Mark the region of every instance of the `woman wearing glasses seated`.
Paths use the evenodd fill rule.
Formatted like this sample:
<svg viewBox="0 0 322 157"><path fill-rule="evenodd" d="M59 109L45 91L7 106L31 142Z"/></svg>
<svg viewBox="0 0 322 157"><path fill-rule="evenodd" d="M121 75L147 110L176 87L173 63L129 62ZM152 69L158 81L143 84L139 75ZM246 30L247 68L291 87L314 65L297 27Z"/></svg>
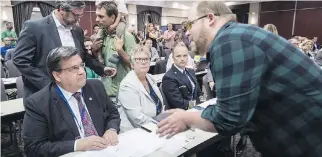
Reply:
<svg viewBox="0 0 322 157"><path fill-rule="evenodd" d="M150 54L149 49L143 46L138 46L132 49L131 64L132 69L121 82L118 95L118 101L119 111L121 118L121 127L120 125L121 132L125 132L135 128L139 127L144 124L152 121L152 117L154 117L159 114L164 110L163 100L156 81L152 77L148 72L150 67Z"/></svg>

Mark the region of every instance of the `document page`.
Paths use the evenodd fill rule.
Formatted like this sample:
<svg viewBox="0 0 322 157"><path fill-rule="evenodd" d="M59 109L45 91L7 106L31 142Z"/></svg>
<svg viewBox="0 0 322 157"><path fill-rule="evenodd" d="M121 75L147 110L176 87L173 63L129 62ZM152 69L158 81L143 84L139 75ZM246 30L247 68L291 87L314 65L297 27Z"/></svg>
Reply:
<svg viewBox="0 0 322 157"><path fill-rule="evenodd" d="M103 150L99 151L88 151L83 153L79 156L77 157L141 157L146 156L150 154L163 146L165 141L164 139L160 138L154 133L149 133L143 130L138 128L139 129L134 129L125 133L121 134L119 137L119 141L118 145L114 146L110 146Z"/></svg>

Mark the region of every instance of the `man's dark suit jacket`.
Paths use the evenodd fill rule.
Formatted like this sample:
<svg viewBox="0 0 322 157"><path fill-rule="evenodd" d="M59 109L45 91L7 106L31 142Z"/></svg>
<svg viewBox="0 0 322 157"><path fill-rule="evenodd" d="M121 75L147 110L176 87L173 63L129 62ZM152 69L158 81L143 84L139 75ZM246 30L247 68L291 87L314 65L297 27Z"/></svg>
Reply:
<svg viewBox="0 0 322 157"><path fill-rule="evenodd" d="M175 108L179 108L187 110L189 106L189 102L193 96L193 100L197 100L198 103L199 101L199 96L202 94L196 79L195 72L191 69L186 68L186 70L188 74L194 83L196 89L193 95L192 94L192 87L190 83L186 83L184 80L184 74L177 69L173 64L172 67L164 76L162 80L162 87L161 87L166 98L168 104L168 108L171 109Z"/></svg>
<svg viewBox="0 0 322 157"><path fill-rule="evenodd" d="M80 137L77 125L65 102L58 94L56 90L56 83L51 83L36 93L25 99L25 114L22 134L25 146L25 154L29 157L53 157L62 155L74 151L74 146L75 138ZM102 137L106 130L113 128L119 131L120 121L120 116L117 109L108 96L102 83L98 80L87 80L86 84L83 88L84 100L89 113L99 136Z"/></svg>
<svg viewBox="0 0 322 157"><path fill-rule="evenodd" d="M62 46L58 31L54 20L51 14L39 20L30 20L25 22L22 30L19 37L13 58L13 61L15 65L22 74L25 88L25 97L26 97L38 91L50 83L50 79L46 67L46 59L50 51L58 47ZM98 74L102 76L104 73L104 68L103 64L99 63L96 59L92 57L85 51L83 30L79 27L74 27L71 31L74 41L76 48L80 50L84 61L87 66L92 69Z"/></svg>

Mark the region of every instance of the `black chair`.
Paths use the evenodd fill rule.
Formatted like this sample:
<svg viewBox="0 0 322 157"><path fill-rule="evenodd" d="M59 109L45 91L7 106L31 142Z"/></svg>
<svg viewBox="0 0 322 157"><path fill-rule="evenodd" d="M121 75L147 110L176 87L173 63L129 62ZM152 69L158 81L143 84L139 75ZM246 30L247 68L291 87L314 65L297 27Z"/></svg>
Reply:
<svg viewBox="0 0 322 157"><path fill-rule="evenodd" d="M169 108L168 102L166 98L162 89L162 84L161 82L159 89L160 87L160 91L163 99L163 102L165 106L165 110L168 110Z"/></svg>
<svg viewBox="0 0 322 157"><path fill-rule="evenodd" d="M167 60L159 60L160 61L157 61L155 66L154 67L153 72L154 76L156 74L161 74L166 72L166 70Z"/></svg>
<svg viewBox="0 0 322 157"><path fill-rule="evenodd" d="M198 72L203 71L209 67L209 61L207 60L201 60L196 66L196 70L194 71Z"/></svg>
<svg viewBox="0 0 322 157"><path fill-rule="evenodd" d="M203 84L205 88L206 96L206 100L209 100L215 97L214 94L214 93L210 88L209 84L206 80L206 76L203 76L202 80L203 78Z"/></svg>
<svg viewBox="0 0 322 157"><path fill-rule="evenodd" d="M5 91L5 87L3 82L1 78L1 100L0 101L7 101L8 99L8 98Z"/></svg>
<svg viewBox="0 0 322 157"><path fill-rule="evenodd" d="M24 82L23 84L22 76L18 77L16 81L17 91L17 98L23 98L24 96Z"/></svg>
<svg viewBox="0 0 322 157"><path fill-rule="evenodd" d="M12 59L12 57L15 51L15 48L14 48L7 50L7 51L5 55L5 59L4 57L5 62Z"/></svg>
<svg viewBox="0 0 322 157"><path fill-rule="evenodd" d="M1 78L6 78L7 77L5 72L4 67L2 63L0 63L1 74Z"/></svg>
<svg viewBox="0 0 322 157"><path fill-rule="evenodd" d="M13 63L13 61L12 60L8 60L6 63L8 69L9 75L9 77L18 77L22 75L21 73Z"/></svg>

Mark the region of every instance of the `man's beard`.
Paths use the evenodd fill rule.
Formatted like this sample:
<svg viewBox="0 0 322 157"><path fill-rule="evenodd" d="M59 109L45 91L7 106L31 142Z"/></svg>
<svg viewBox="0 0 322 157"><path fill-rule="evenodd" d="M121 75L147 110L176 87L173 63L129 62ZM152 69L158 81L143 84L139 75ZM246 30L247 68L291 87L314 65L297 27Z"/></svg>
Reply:
<svg viewBox="0 0 322 157"><path fill-rule="evenodd" d="M195 41L195 43L197 51L200 55L205 55L207 51L207 40L205 36L206 35L202 33L204 32L200 32L199 36L197 40L193 40Z"/></svg>
<svg viewBox="0 0 322 157"><path fill-rule="evenodd" d="M76 20L72 20L74 21L70 20L66 19L67 18L62 18L64 22L66 28L67 27L71 27L76 26L74 25L78 22Z"/></svg>

